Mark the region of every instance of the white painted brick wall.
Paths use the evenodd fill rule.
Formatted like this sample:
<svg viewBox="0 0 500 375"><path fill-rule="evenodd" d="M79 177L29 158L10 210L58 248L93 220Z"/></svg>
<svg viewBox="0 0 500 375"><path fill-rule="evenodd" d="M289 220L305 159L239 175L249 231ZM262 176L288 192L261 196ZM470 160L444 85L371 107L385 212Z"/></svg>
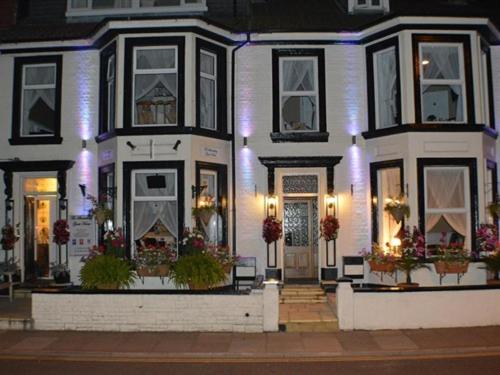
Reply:
<svg viewBox="0 0 500 375"><path fill-rule="evenodd" d="M213 294L201 295L136 294L51 294L35 293L32 297L32 313L35 330L82 330L105 331L204 331L227 332L253 332L276 331L278 327L277 309L278 303L277 288L253 291L250 295L217 295ZM264 327L264 316L266 311L268 316Z"/></svg>

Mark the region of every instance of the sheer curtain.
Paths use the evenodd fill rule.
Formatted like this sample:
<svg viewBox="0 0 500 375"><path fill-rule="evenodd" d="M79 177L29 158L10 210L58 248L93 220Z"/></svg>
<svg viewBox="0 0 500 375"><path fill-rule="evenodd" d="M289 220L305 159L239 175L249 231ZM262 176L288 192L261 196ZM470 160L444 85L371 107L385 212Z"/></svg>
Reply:
<svg viewBox="0 0 500 375"><path fill-rule="evenodd" d="M465 175L463 170L453 169L432 169L427 170L426 179L427 203L427 208L436 210L452 208L465 209L465 193L464 189ZM426 232L430 232L436 225L443 216L446 221L456 232L465 237L467 233L467 217L466 213L430 213L426 215Z"/></svg>
<svg viewBox="0 0 500 375"><path fill-rule="evenodd" d="M380 196L379 205L379 214L381 219L381 223L379 231L379 242L382 246L388 243L394 238L401 228L402 223L397 224L388 212L384 211L384 207L386 203L386 199L398 197L401 193L400 168L389 168L380 170L379 175Z"/></svg>
<svg viewBox="0 0 500 375"><path fill-rule="evenodd" d="M175 189L175 178L166 178L166 188L160 188L148 189L146 175L137 175L135 181L136 190L135 195L143 197L148 196L152 200L146 201L134 201L134 240L141 239L159 219L162 223L173 236L178 240L178 232L177 201L154 201L155 197L171 196Z"/></svg>
<svg viewBox="0 0 500 375"><path fill-rule="evenodd" d="M283 67L283 91L314 91L314 68L313 61L309 60L301 60L293 61L285 60L282 65ZM314 125L315 105L314 100L308 96L305 98L300 98L300 121L306 124L310 124L310 128L313 129ZM285 103L283 100L282 109Z"/></svg>
<svg viewBox="0 0 500 375"><path fill-rule="evenodd" d="M202 77L200 79L200 120L202 128L214 129L216 128L215 123L215 81Z"/></svg>
<svg viewBox="0 0 500 375"><path fill-rule="evenodd" d="M377 76L378 98L378 109L379 127L384 128L392 126L396 124L396 120L398 113L396 102L396 98L398 93L398 89L396 85L397 78L396 61L395 50L391 49L377 55Z"/></svg>
<svg viewBox="0 0 500 375"><path fill-rule="evenodd" d="M423 60L427 60L428 64L423 66L424 79L460 80L460 72L459 51L457 47L432 46L425 46L423 49ZM459 84L455 85L447 84L446 86L450 88L457 97L455 118L458 121L463 118L463 101L462 86Z"/></svg>

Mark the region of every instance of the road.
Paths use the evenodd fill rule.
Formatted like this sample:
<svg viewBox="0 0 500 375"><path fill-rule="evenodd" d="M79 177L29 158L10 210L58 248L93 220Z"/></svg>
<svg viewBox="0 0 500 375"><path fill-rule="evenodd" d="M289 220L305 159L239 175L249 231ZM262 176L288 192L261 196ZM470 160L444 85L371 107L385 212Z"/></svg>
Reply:
<svg viewBox="0 0 500 375"><path fill-rule="evenodd" d="M187 362L176 361L167 363L160 363L115 360L93 362L92 360L86 361L74 360L0 359L0 374L21 375L69 374L74 375L89 374L93 375L108 374L130 375L137 374L145 375L200 374L206 375L215 374L219 375L224 374L264 375L281 374L337 374L344 375L391 374L417 375L424 374L455 375L459 374L476 375L500 375L500 355L479 354L460 358L443 358L421 357L406 359L391 359L373 358L351 359L339 358L331 360L274 360L266 363L249 360L241 361L233 361Z"/></svg>

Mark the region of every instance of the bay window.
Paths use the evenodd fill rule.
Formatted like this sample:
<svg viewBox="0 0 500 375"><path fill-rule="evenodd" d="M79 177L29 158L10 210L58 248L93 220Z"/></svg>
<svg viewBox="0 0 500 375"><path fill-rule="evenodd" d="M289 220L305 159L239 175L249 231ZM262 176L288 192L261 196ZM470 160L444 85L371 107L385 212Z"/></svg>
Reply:
<svg viewBox="0 0 500 375"><path fill-rule="evenodd" d="M209 52L201 50L200 53L200 106L199 110L200 112L200 127L205 129L216 130L217 126L217 108L216 104L217 90L217 56Z"/></svg>
<svg viewBox="0 0 500 375"><path fill-rule="evenodd" d="M115 130L116 106L116 43L113 42L102 51L100 57L100 106L99 111L100 115L99 132L101 134Z"/></svg>

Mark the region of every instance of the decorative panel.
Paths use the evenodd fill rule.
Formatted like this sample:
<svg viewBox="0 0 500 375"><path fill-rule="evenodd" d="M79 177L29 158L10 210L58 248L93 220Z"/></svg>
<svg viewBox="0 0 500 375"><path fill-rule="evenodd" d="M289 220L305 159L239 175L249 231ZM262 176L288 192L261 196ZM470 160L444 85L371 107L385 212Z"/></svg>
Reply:
<svg viewBox="0 0 500 375"><path fill-rule="evenodd" d="M283 176L283 193L318 193L318 177L314 175L298 175L294 176Z"/></svg>
<svg viewBox="0 0 500 375"><path fill-rule="evenodd" d="M284 224L285 246L304 247L308 247L310 242L309 237L309 206L307 202L296 202L291 203L289 202L284 204Z"/></svg>

